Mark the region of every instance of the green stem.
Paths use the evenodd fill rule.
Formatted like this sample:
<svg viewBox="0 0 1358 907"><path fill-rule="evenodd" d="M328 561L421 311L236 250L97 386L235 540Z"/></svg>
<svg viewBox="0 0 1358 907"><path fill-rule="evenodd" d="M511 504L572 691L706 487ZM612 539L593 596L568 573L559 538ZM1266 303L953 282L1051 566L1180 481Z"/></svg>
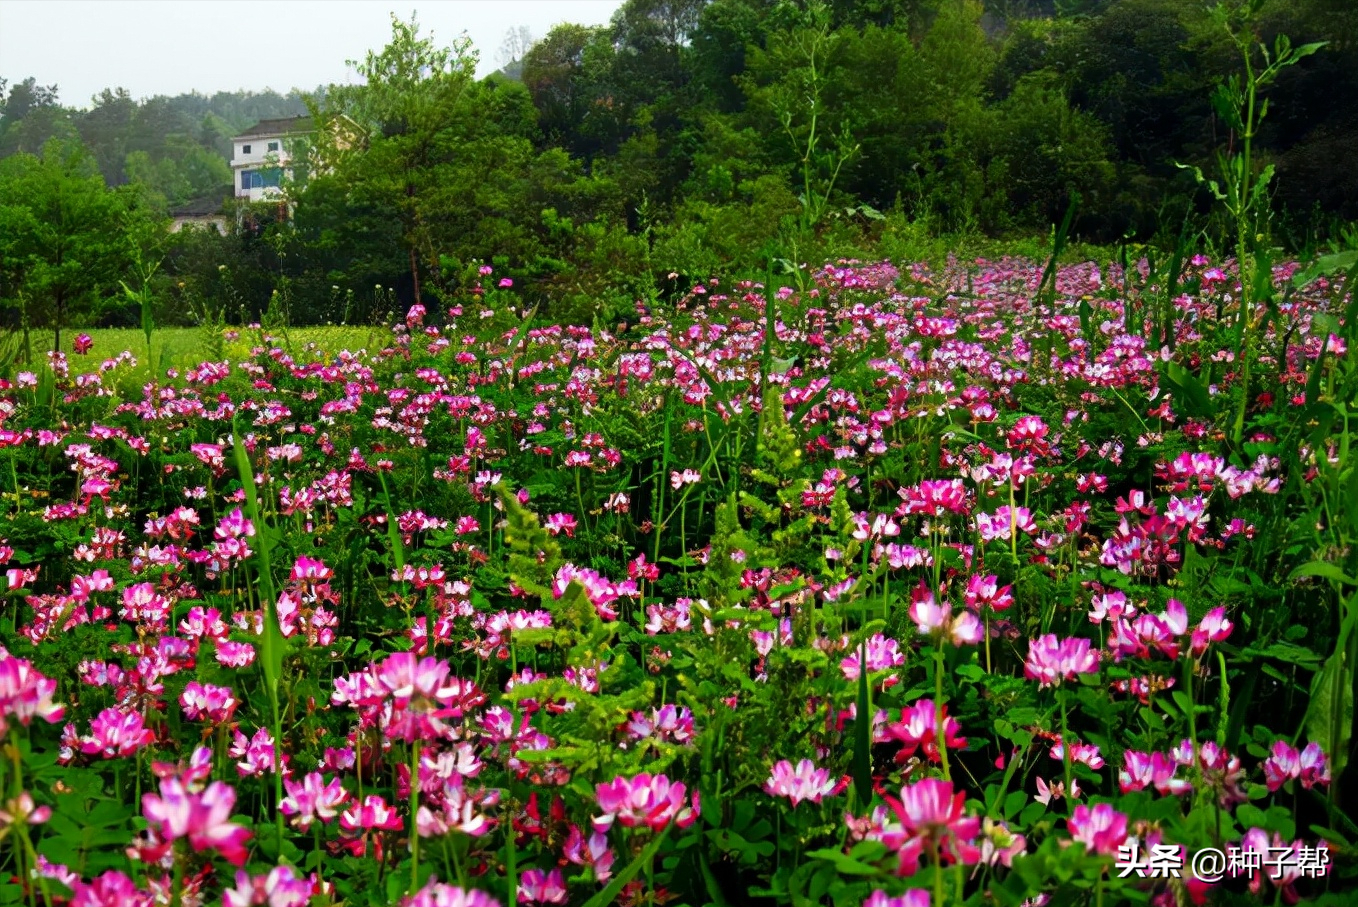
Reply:
<svg viewBox="0 0 1358 907"><path fill-rule="evenodd" d="M945 781L951 780L947 751L944 710L943 687L943 670L945 658L942 640L934 652L936 740L940 757L941 767Z"/></svg>
<svg viewBox="0 0 1358 907"><path fill-rule="evenodd" d="M419 770L420 748L420 740L416 738L413 743L411 753L411 768L410 791L411 801L410 824L410 835L412 859L410 893L412 897L419 889L418 873L419 867L419 844L418 817L420 785Z"/></svg>
<svg viewBox="0 0 1358 907"><path fill-rule="evenodd" d="M1068 709L1067 692L1064 687L1058 687L1058 697L1060 705L1064 785L1065 789L1064 794L1067 804L1068 815L1073 813L1074 803L1072 775L1072 744L1068 730Z"/></svg>
<svg viewBox="0 0 1358 907"><path fill-rule="evenodd" d="M1193 686L1196 661L1190 654L1184 653L1183 681L1185 694L1188 700L1186 709L1189 734L1193 757L1193 773L1195 780L1200 769L1201 761L1198 752L1198 738L1196 726L1195 705Z"/></svg>

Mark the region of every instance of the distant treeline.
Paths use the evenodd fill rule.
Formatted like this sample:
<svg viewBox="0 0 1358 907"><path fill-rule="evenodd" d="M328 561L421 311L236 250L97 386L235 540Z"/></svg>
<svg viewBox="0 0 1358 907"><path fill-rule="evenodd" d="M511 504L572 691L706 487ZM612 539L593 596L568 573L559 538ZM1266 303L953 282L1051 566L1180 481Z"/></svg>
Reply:
<svg viewBox="0 0 1358 907"><path fill-rule="evenodd" d="M54 137L81 142L91 155L108 185L114 187L140 180L161 194L171 207L230 186L231 137L261 119L306 114L306 104L300 92L218 92L212 95L188 94L173 97L157 96L141 101L134 100L125 88L105 89L91 99L89 110L61 106L58 85L42 86L32 77L8 86L0 79L0 158L23 152L39 155L47 140Z"/></svg>

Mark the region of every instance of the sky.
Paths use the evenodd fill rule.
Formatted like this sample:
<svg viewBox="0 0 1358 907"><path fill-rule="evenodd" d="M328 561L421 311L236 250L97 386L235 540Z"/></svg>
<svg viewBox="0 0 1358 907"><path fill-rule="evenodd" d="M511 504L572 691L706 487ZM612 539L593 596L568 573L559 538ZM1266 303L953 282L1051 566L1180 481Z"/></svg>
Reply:
<svg viewBox="0 0 1358 907"><path fill-rule="evenodd" d="M182 93L272 89L282 94L294 88L310 91L320 85L353 83L357 77L346 64L386 45L391 35L390 14L406 19L416 12L421 31L445 47L465 31L480 54L478 76L490 75L506 61L502 52L508 32L527 26L533 40L543 37L556 23L604 24L622 4L622 0L0 0L0 76L13 84L33 75L40 85L57 84L61 105L88 109L91 97L108 88L125 87L134 99Z"/></svg>

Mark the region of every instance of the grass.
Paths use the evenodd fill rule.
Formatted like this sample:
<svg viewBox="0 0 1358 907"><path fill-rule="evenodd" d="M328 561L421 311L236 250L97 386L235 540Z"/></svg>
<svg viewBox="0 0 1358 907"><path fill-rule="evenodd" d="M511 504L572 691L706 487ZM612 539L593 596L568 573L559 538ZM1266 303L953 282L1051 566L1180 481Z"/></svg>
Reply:
<svg viewBox="0 0 1358 907"><path fill-rule="evenodd" d="M124 376L121 383L136 380L138 386L152 374L147 362L146 340L139 328L104 328L99 329L70 329L62 331L61 348L71 360L75 371L88 371L102 361L129 349L137 360L136 368ZM152 334L151 359L157 373L163 375L166 369L185 370L213 358L209 343L210 337L198 328L157 328ZM322 349L333 353L343 349L380 348L390 338L386 331L366 326L320 326L287 329L286 334L294 351L299 352L306 343L314 343ZM52 349L53 334L49 331L33 331L30 336L32 358L26 365L21 359L10 365L7 371L35 370L43 363L46 352ZM246 356L254 342L255 332L236 328L240 338L222 344L225 357L234 361ZM73 342L80 333L88 334L94 342L90 351L83 357L74 355Z"/></svg>

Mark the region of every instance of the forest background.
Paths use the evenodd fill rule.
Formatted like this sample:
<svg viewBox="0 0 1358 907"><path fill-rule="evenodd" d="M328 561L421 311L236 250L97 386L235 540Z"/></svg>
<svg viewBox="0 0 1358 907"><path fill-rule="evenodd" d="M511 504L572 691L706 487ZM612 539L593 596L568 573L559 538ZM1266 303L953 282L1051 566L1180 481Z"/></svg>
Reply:
<svg viewBox="0 0 1358 907"><path fill-rule="evenodd" d="M417 301L432 307L475 282L484 264L557 321L611 321L710 275L761 272L772 261L813 264L840 258L915 260L1010 253L1045 258L1067 213L1071 254L1112 255L1188 247L1222 258L1236 251L1238 226L1203 179L1239 157L1244 130L1220 95L1285 34L1295 47L1324 41L1320 50L1281 70L1260 98L1249 166L1266 175L1252 247L1301 257L1358 243L1358 7L1352 0L1236 0L1214 6L1183 0L628 0L607 27L559 25L535 43L513 35L503 70L477 80L477 51L464 40L444 44L394 14L388 44L355 65L367 83L288 92L195 94L134 100L124 89L107 88L84 110L61 105L58 88L29 79L0 87L0 304L10 328L137 326L149 304L155 325L249 322L271 317L297 324L372 323ZM231 230L169 232L169 212L190 202L229 196L231 137L259 120L309 113L321 123L342 113L363 127L364 139L349 149L320 141L305 149L283 204L231 207Z"/></svg>

